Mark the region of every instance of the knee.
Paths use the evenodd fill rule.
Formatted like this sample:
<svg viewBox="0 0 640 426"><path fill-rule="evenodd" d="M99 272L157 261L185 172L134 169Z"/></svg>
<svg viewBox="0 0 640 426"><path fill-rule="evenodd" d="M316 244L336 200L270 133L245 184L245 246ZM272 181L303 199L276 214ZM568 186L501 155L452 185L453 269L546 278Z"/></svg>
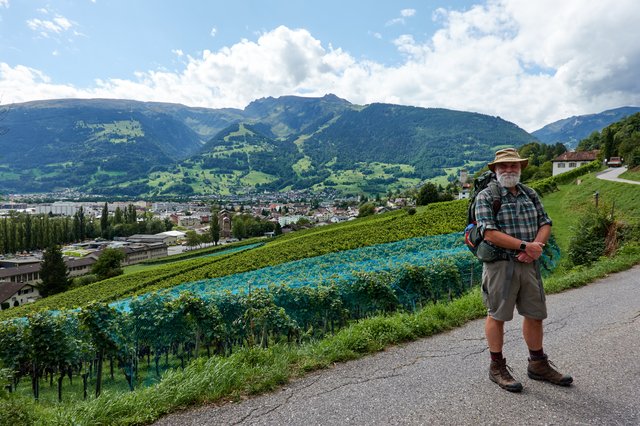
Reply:
<svg viewBox="0 0 640 426"><path fill-rule="evenodd" d="M491 327L500 328L500 329L503 328L504 324L504 321L498 320L490 316L487 316L486 321L487 326Z"/></svg>

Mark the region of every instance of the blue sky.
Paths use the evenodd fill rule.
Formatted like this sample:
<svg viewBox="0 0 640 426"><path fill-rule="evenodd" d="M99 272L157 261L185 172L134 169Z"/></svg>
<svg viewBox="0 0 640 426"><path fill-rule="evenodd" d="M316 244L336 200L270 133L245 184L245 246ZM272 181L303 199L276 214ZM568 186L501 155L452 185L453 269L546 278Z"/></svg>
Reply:
<svg viewBox="0 0 640 426"><path fill-rule="evenodd" d="M180 103L191 106L242 108L257 97L290 95L321 96L330 92L357 104L381 102L472 111L501 116L532 132L547 123L573 115L593 113L625 105L640 105L640 44L640 3L634 0L603 0L591 3L578 0L398 1L329 0L325 1L281 0L243 1L59 0L0 0L0 103L7 104L33 100L78 97L104 97Z"/></svg>

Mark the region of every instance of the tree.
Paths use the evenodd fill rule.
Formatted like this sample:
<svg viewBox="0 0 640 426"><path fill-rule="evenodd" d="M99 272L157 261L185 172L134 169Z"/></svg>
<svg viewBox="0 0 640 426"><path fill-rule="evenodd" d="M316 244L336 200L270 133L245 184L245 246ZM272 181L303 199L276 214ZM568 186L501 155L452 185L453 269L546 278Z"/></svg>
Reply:
<svg viewBox="0 0 640 426"><path fill-rule="evenodd" d="M135 224L137 221L137 213L134 205L130 203L125 211L125 221L126 223Z"/></svg>
<svg viewBox="0 0 640 426"><path fill-rule="evenodd" d="M85 221L84 210L82 206L76 212L73 217L73 237L74 241L83 241L85 238L85 228L86 226Z"/></svg>
<svg viewBox="0 0 640 426"><path fill-rule="evenodd" d="M45 251L41 265L40 275L41 283L38 287L41 295L45 297L62 292L66 291L69 287L71 283L66 265L64 262L60 248L56 245L52 245Z"/></svg>
<svg viewBox="0 0 640 426"><path fill-rule="evenodd" d="M122 211L119 206L117 206L114 215L114 222L113 220L114 225L121 224L123 223L123 215Z"/></svg>
<svg viewBox="0 0 640 426"><path fill-rule="evenodd" d="M305 217L300 217L296 223L296 225L303 226L309 225L311 223L309 219Z"/></svg>
<svg viewBox="0 0 640 426"><path fill-rule="evenodd" d="M100 255L97 261L92 267L91 272L97 276L99 280L105 279L119 275L123 273L121 266L121 262L125 259L125 254L121 250L113 248L106 248Z"/></svg>
<svg viewBox="0 0 640 426"><path fill-rule="evenodd" d="M99 303L93 302L82 309L78 316L81 325L89 334L96 351L97 368L96 369L96 398L101 394L102 380L103 360L106 355L117 353L121 340L120 331L118 325L121 320L121 315L113 308L104 303Z"/></svg>
<svg viewBox="0 0 640 426"><path fill-rule="evenodd" d="M241 240L247 236L246 227L246 226L245 222L241 216L237 216L234 220L232 224L232 235L239 240Z"/></svg>
<svg viewBox="0 0 640 426"><path fill-rule="evenodd" d="M617 151L616 146L614 142L614 133L611 128L607 127L602 132L602 136L604 140L603 153L604 158L608 160L611 157L617 155Z"/></svg>
<svg viewBox="0 0 640 426"><path fill-rule="evenodd" d="M416 201L417 205L425 205L439 201L439 195L437 186L430 182L426 182L420 189L418 193Z"/></svg>
<svg viewBox="0 0 640 426"><path fill-rule="evenodd" d="M210 229L211 239L215 246L216 245L220 239L220 227L218 219L218 213L214 211L211 216L211 224Z"/></svg>
<svg viewBox="0 0 640 426"><path fill-rule="evenodd" d="M108 209L108 205L106 201L105 203L102 210L100 221L100 231L103 238L108 239L109 239L109 224Z"/></svg>
<svg viewBox="0 0 640 426"><path fill-rule="evenodd" d="M198 235L195 231L191 230L188 230L186 234L186 245L192 249L195 247L200 245L201 241Z"/></svg>
<svg viewBox="0 0 640 426"><path fill-rule="evenodd" d="M366 203L362 204L359 208L358 218L359 217L363 217L367 216L372 215L375 213L375 206L371 203Z"/></svg>

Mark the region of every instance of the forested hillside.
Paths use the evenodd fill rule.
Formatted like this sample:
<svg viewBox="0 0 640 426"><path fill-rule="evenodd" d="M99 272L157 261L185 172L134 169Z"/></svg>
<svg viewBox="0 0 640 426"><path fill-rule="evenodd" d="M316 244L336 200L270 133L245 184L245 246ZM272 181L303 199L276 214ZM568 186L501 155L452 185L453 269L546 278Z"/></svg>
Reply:
<svg viewBox="0 0 640 426"><path fill-rule="evenodd" d="M167 196L201 194L236 194L261 190L315 189L332 188L344 194L380 193L412 187L429 178L456 174L458 168L473 168L491 158L495 149L504 146L520 146L535 139L515 125L499 118L475 113L384 104L357 106L330 94L320 98L287 97L258 99L243 110L192 108L179 105L118 100L59 100L10 105L3 119L3 128L8 130L0 139L0 175L3 193L47 192L71 189L93 194L136 196Z"/></svg>
<svg viewBox="0 0 640 426"><path fill-rule="evenodd" d="M551 144L560 143L564 144L569 148L575 148L582 139L586 138L594 132L598 132L607 126L622 119L640 111L640 107L622 107L595 114L569 117L549 124L540 129L533 132L531 134L544 143Z"/></svg>
<svg viewBox="0 0 640 426"><path fill-rule="evenodd" d="M605 128L600 132L593 133L591 136L581 141L577 149L584 150L600 149L602 158L607 159L613 156L619 156L624 158L625 164L631 168L636 167L640 165L640 113L636 113Z"/></svg>

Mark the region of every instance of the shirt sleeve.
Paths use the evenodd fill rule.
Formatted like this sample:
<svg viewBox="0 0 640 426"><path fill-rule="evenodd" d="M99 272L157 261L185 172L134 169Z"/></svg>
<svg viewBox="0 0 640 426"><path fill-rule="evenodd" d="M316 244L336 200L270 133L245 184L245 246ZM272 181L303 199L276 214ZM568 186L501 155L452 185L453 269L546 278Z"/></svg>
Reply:
<svg viewBox="0 0 640 426"><path fill-rule="evenodd" d="M479 193L476 198L475 213L476 221L478 229L483 237L486 230L500 230L496 222L492 206L493 202L493 198L489 189L487 188Z"/></svg>

